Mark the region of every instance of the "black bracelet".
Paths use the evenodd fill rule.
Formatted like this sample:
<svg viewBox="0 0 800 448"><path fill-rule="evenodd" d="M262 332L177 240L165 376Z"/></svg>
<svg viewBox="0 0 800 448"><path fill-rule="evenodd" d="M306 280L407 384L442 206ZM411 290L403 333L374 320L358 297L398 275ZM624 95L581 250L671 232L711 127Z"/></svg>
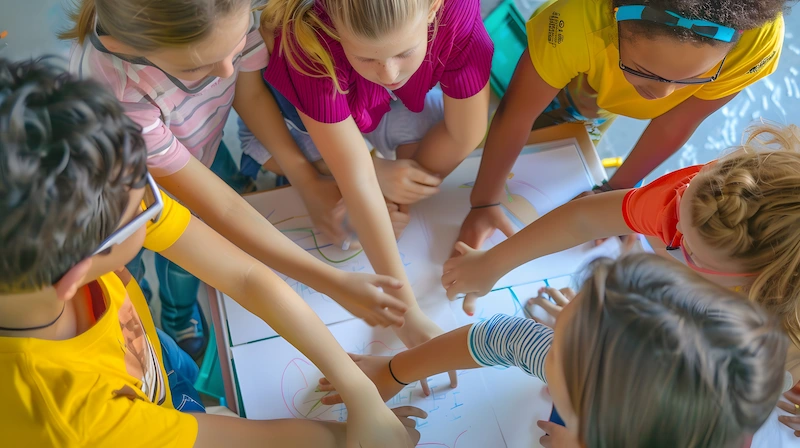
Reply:
<svg viewBox="0 0 800 448"><path fill-rule="evenodd" d="M394 374L391 366L391 362L392 362L394 358L391 358L388 364L389 371L393 379L398 383L402 385L407 386L409 385L409 383L405 383L397 379L397 378Z"/></svg>
<svg viewBox="0 0 800 448"><path fill-rule="evenodd" d="M485 205L475 206L471 206L471 210L487 208L493 207L501 205L502 204L498 202L498 203L489 204Z"/></svg>

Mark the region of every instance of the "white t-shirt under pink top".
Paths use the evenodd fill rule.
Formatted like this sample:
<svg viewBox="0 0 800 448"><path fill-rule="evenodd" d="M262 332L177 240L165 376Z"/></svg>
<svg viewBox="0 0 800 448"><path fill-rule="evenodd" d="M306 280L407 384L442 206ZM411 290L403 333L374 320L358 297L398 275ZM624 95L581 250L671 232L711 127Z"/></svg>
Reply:
<svg viewBox="0 0 800 448"><path fill-rule="evenodd" d="M173 79L144 59L113 55L104 48L97 37L97 30L85 39L83 45L75 43L70 53L70 71L82 78L92 78L106 85L122 103L128 116L141 126L148 151L148 168L155 176L166 176L177 172L187 164L192 155L209 168L215 158L234 97L235 83L239 72L259 71L266 67L269 55L258 29L259 17L254 13L244 49L234 60L234 74L228 78L210 78L194 82L185 82Z"/></svg>

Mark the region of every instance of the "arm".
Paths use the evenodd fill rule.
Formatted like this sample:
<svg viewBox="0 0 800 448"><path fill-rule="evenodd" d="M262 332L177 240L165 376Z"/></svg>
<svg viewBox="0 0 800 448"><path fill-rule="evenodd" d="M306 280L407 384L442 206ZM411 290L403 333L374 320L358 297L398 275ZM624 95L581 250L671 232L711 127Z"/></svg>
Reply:
<svg viewBox="0 0 800 448"><path fill-rule="evenodd" d="M451 298L460 293L482 296L488 293L497 280L511 270L531 260L575 246L591 240L623 234L631 232L622 215L622 206L627 190L619 190L597 195L592 195L571 201L546 214L503 242L486 252L472 250L463 243L457 243L457 249L463 254L446 261L442 282Z"/></svg>
<svg viewBox="0 0 800 448"><path fill-rule="evenodd" d="M371 157L361 134L351 116L342 122L332 124L319 122L300 112L300 116L335 178L344 199L350 222L354 226L360 242L376 273L392 276L402 281L406 286L391 293L402 300L408 307L405 326L397 331L398 336L409 348L429 339L435 335L441 333L440 329L424 315L417 305L412 289L407 285L408 281L397 247L385 201L378 183Z"/></svg>
<svg viewBox="0 0 800 448"><path fill-rule="evenodd" d="M353 433L347 437L367 446L377 446L376 441L383 438L397 447L405 447L408 436L403 426L383 404L374 389L311 309L292 289L268 268L243 252L197 219L191 218L185 231L175 243L160 253L213 287L227 294L251 312L265 321L283 337L305 355L341 389L352 418ZM327 440L335 440L332 435L327 435Z"/></svg>
<svg viewBox="0 0 800 448"><path fill-rule="evenodd" d="M184 167L174 174L157 179L160 185L176 197L213 229L230 241L266 265L274 267L284 274L332 297L354 314L371 324L396 325L402 324L402 315L405 305L387 294L379 291L378 286L389 290L401 287L401 283L385 277L351 277L351 273L346 273L320 261L292 242L218 177L192 156Z"/></svg>
<svg viewBox="0 0 800 448"><path fill-rule="evenodd" d="M488 135L477 178L470 198L472 207L501 202L506 178L529 136L532 125L536 119L558 93L558 89L551 86L544 81L533 66L527 48L520 58L506 94L501 101L490 126ZM509 237L513 232L513 227L498 207L470 210L462 226L459 238L471 247L480 248L484 240L498 227Z"/></svg>
<svg viewBox="0 0 800 448"><path fill-rule="evenodd" d="M526 373L545 381L544 366L553 340L553 329L529 319L498 314L488 320L453 330L423 344L390 357L351 355L358 365L376 385L384 400L390 399L402 390L404 385L399 382L410 383L447 371L470 369L489 366L519 367ZM325 378L320 381L320 390L329 391L336 389ZM322 401L326 404L334 404L342 401L338 395L330 395Z"/></svg>
<svg viewBox="0 0 800 448"><path fill-rule="evenodd" d="M421 141L414 158L424 169L441 177L445 177L457 167L483 140L488 121L489 97L489 86L488 84L477 94L467 99L454 99L444 94L444 120L433 127Z"/></svg>
<svg viewBox="0 0 800 448"><path fill-rule="evenodd" d="M284 175L295 185L302 185L316 180L317 172L313 165L307 160L287 129L281 112L273 96L265 85L260 71L240 73L236 82L233 106L246 125L264 147L268 149L276 160Z"/></svg>
<svg viewBox="0 0 800 448"><path fill-rule="evenodd" d="M736 93L727 97L710 101L702 100L695 97L691 97L669 111L651 121L622 165L613 175L608 184L613 189L631 188L684 145L698 127L708 116L722 107L734 98Z"/></svg>

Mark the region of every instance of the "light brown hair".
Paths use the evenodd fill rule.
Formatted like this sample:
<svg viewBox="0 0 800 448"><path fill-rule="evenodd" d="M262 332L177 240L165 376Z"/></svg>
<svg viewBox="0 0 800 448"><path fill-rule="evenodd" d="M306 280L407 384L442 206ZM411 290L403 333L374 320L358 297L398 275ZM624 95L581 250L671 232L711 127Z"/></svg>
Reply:
<svg viewBox="0 0 800 448"><path fill-rule="evenodd" d="M74 26L58 34L60 39L76 39L81 43L93 30L96 16L99 25L104 31L122 43L143 52L151 51L166 47L180 47L200 41L209 35L219 17L250 7L250 0L162 0L152 1L130 0L79 0L70 14Z"/></svg>
<svg viewBox="0 0 800 448"><path fill-rule="evenodd" d="M616 261L602 259L595 262L573 305L577 307L564 336L563 346L570 348L563 356L567 390L579 421L579 439L583 447L711 448L740 447L746 434L755 432L771 413L781 392L788 341L774 316L737 293L710 282L686 267L652 254L639 253L625 256Z"/></svg>

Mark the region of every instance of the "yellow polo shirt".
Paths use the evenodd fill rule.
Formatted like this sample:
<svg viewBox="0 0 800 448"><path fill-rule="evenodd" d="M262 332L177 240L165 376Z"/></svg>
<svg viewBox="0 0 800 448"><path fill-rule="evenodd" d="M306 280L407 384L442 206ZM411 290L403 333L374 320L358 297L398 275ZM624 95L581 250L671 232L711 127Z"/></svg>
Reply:
<svg viewBox="0 0 800 448"><path fill-rule="evenodd" d="M54 341L31 338L0 338L0 422L4 447L192 447L197 434L197 423L195 419L174 409L163 364L161 347L147 303L137 283L132 279L126 286L115 273L107 273L89 285L95 305L86 306L97 320L87 331L68 340ZM165 204L160 221L148 224L144 246L153 250L164 250L176 242L188 226L190 215L188 210L162 193Z"/></svg>
<svg viewBox="0 0 800 448"><path fill-rule="evenodd" d="M619 55L617 36L618 29L611 2L607 0L557 0L540 8L527 23L528 45L533 65L544 81L555 88L562 89L576 77L582 77L596 93L596 102L601 110L638 119L652 119L665 113L692 96L705 100L715 100L734 94L775 71L781 52L784 34L784 22L782 16L760 28L744 32L739 41L727 57L720 76L712 83L685 87L662 99L648 100L642 98L626 80L618 65Z"/></svg>

